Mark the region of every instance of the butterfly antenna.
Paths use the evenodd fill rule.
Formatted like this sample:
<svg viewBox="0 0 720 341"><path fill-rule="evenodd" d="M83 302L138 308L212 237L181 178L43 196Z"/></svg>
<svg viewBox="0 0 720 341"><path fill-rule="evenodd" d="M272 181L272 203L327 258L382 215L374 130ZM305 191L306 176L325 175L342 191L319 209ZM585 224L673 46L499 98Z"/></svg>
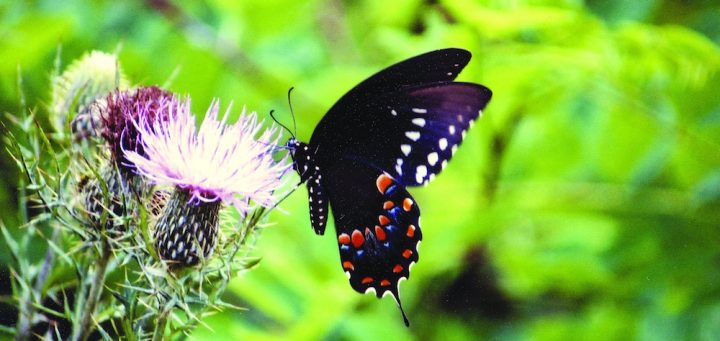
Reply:
<svg viewBox="0 0 720 341"><path fill-rule="evenodd" d="M274 115L274 110L271 110L270 113L271 118L279 125L290 133L292 137L295 137L295 134L286 126L279 121ZM293 122L294 120L294 115L293 117Z"/></svg>
<svg viewBox="0 0 720 341"><path fill-rule="evenodd" d="M295 133L297 132L296 121L293 108L291 102L291 92L293 91L294 87L290 87L288 91L287 98L288 96L288 103L293 121L293 125Z"/></svg>

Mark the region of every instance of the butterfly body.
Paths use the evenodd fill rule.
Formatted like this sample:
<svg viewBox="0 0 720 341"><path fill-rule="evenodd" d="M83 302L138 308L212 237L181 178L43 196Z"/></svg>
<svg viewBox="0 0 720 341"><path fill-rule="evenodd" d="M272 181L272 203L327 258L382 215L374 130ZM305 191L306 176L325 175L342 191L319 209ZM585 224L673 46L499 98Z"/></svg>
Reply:
<svg viewBox="0 0 720 341"><path fill-rule="evenodd" d="M340 99L321 120L307 145L293 138L288 142L295 169L308 187L311 224L317 234L324 234L330 207L333 213L341 264L354 290L362 293L373 292L379 297L390 294L395 298L408 325L399 297L399 282L409 278L411 266L419 260L417 247L422 239L419 206L405 188L427 184L442 170L453 155L469 127L478 117L491 97L490 90L479 84L452 81L470 60L470 52L458 49L446 49L426 53L391 66L359 84Z"/></svg>

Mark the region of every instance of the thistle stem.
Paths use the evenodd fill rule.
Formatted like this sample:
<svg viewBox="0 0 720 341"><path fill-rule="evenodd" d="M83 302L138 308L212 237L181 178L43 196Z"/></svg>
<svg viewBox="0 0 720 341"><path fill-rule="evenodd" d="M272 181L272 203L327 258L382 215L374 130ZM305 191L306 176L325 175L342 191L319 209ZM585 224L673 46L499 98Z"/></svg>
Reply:
<svg viewBox="0 0 720 341"><path fill-rule="evenodd" d="M80 324L75 326L76 327L73 333L72 341L82 341L87 339L91 332L92 320L100 297L104 286L105 275L111 254L111 248L107 239L103 238L100 244L100 257L96 263L94 275L90 284L90 289L88 294L86 303L83 307L77 306L76 308L81 310Z"/></svg>
<svg viewBox="0 0 720 341"><path fill-rule="evenodd" d="M42 304L42 291L55 258L55 254L52 248L48 247L44 261L36 280L33 290L33 299L36 299L39 304ZM23 340L28 338L34 317L34 311L31 307L29 300L23 303L19 317L17 333L14 340ZM60 233L60 228L55 228L51 237L51 243L57 243Z"/></svg>
<svg viewBox="0 0 720 341"><path fill-rule="evenodd" d="M165 307L161 313L158 317L153 334L152 341L160 341L164 339L164 334L167 323L167 319L170 312L172 308Z"/></svg>

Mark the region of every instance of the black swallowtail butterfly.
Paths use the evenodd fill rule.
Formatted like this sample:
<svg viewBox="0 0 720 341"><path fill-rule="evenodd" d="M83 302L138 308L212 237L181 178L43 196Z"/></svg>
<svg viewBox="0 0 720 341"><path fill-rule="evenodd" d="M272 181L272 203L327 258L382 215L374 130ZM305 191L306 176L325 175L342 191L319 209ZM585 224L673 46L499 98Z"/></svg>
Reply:
<svg viewBox="0 0 720 341"><path fill-rule="evenodd" d="M395 299L408 327L409 322L403 310L399 295L399 282L409 277L411 266L418 261L418 245L422 238L420 227L420 209L405 187L427 184L445 167L464 137L467 130L482 112L492 95L490 89L478 84L453 81L472 57L468 51L452 48L425 53L388 67L359 84L338 100L316 127L309 144L301 143L293 137L288 142L295 169L308 187L311 225L318 235L324 234L330 206L333 212L342 268L346 273L353 289L361 293L374 292L379 299L389 292Z"/></svg>

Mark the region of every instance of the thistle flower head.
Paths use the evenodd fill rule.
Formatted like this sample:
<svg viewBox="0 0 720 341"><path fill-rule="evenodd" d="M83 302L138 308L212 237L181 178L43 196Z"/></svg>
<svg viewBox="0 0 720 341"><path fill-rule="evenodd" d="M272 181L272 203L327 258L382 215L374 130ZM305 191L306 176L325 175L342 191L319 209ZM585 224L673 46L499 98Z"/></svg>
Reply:
<svg viewBox="0 0 720 341"><path fill-rule="evenodd" d="M235 124L227 124L229 109L219 119L219 102L213 101L198 129L194 117L190 110L190 99L175 100L168 105L167 119L153 120L142 112L135 124L140 137L138 148L134 149L124 146L125 158L136 166L138 172L157 184L171 184L190 193L190 201L209 202L221 201L235 206L241 214L245 214L251 201L264 206L271 206L274 200L273 193L281 184L281 177L288 169L287 162L273 160L272 152L279 139L274 126L261 132L262 124L258 121L255 113L247 114L244 110Z"/></svg>
<svg viewBox="0 0 720 341"><path fill-rule="evenodd" d="M135 123L142 115L150 124L157 119L166 120L168 107L173 101L173 94L158 87L141 87L136 89L125 91L116 91L107 95L104 103L99 103L102 121L102 135L109 145L112 159L122 168L132 167L132 163L124 157L123 148L134 150L144 155L142 147L138 145L139 133Z"/></svg>

